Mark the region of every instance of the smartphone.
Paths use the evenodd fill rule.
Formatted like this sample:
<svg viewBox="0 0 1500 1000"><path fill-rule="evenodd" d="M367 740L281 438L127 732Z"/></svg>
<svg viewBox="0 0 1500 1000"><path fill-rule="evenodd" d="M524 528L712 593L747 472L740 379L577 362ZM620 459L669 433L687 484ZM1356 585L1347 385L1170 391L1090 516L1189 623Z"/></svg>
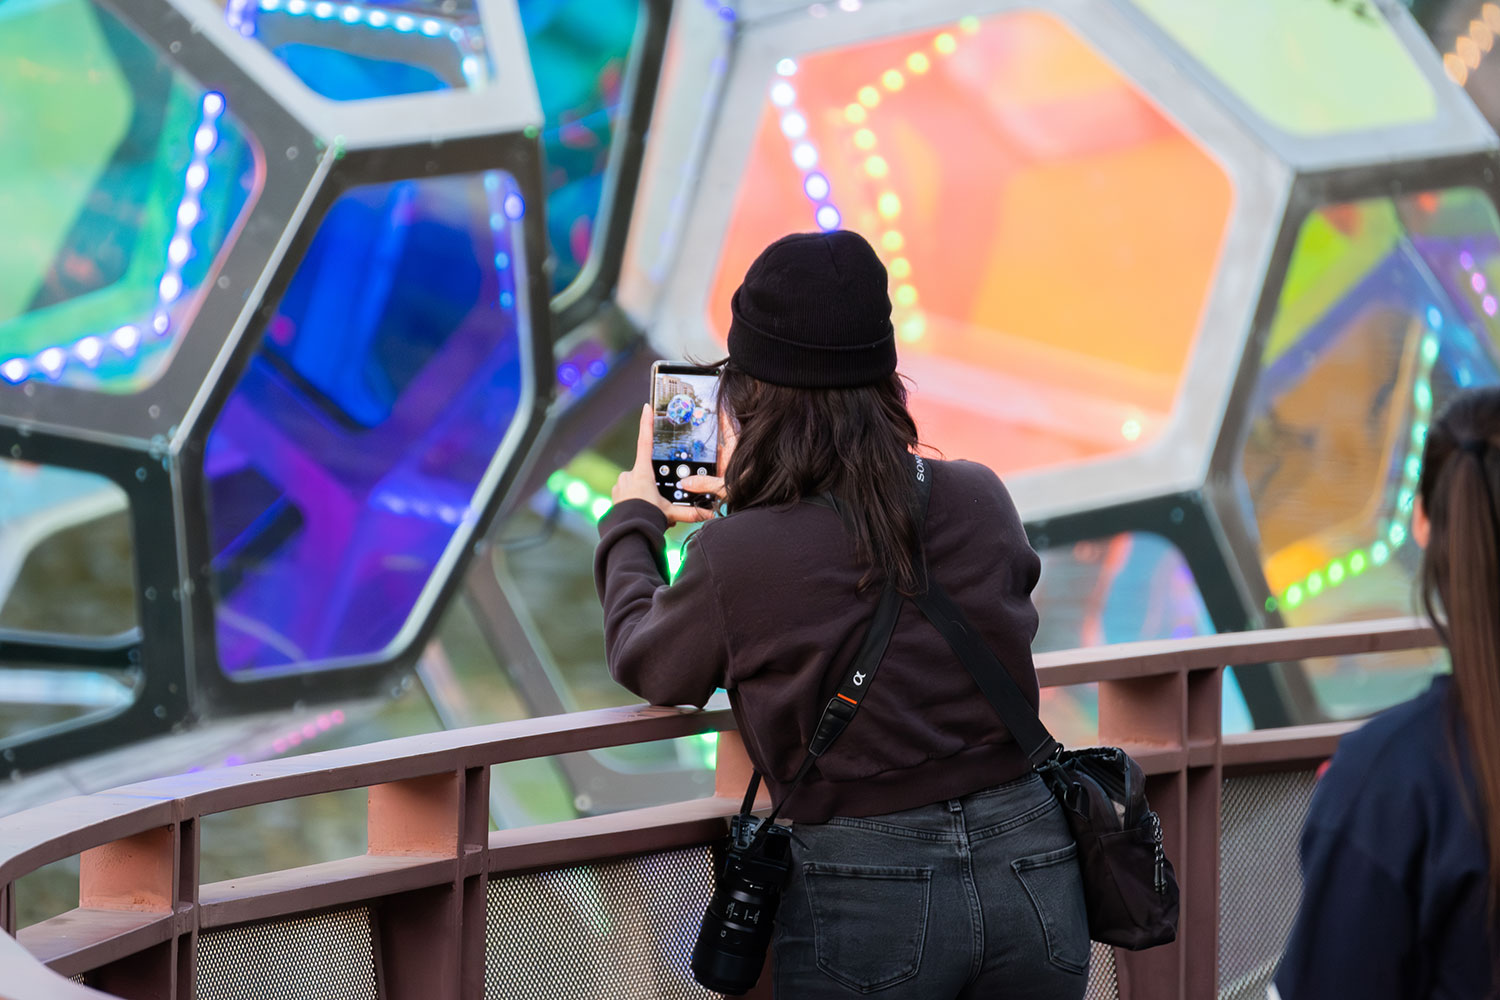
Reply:
<svg viewBox="0 0 1500 1000"><path fill-rule="evenodd" d="M658 490L665 499L674 504L709 508L717 501L713 495L688 493L678 487L678 482L689 475L718 475L718 402L719 372L718 368L659 361L651 366L653 426L652 459Z"/></svg>

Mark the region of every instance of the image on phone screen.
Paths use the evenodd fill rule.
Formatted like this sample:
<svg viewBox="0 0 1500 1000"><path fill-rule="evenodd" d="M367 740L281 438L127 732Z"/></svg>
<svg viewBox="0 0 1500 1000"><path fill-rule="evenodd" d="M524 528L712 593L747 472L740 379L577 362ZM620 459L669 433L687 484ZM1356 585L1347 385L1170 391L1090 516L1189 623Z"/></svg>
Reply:
<svg viewBox="0 0 1500 1000"><path fill-rule="evenodd" d="M653 436L652 456L656 480L660 494L672 503L699 506L711 506L714 498L705 494L691 494L678 489L677 481L690 475L716 475L718 431L717 399L719 379L717 369L689 365L658 362L653 368L652 382Z"/></svg>

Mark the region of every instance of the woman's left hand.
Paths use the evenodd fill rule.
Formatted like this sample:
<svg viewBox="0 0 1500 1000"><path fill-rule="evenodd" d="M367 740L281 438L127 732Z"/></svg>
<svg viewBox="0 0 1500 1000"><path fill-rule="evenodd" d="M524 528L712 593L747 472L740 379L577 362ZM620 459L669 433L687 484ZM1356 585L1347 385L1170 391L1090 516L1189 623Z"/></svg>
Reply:
<svg viewBox="0 0 1500 1000"><path fill-rule="evenodd" d="M642 408L636 458L633 467L621 473L611 491L611 499L616 504L631 499L641 499L653 504L673 523L687 523L705 521L716 516L713 510L690 506L670 504L658 491L652 461L653 429L653 413L648 403Z"/></svg>

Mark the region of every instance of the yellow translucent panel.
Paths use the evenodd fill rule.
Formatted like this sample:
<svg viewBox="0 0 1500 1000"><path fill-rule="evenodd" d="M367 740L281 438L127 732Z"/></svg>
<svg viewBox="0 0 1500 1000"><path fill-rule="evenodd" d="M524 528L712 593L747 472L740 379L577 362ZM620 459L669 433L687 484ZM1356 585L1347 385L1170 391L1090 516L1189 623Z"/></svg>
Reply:
<svg viewBox="0 0 1500 1000"><path fill-rule="evenodd" d="M952 457L970 457L1008 473L1089 460L1138 448L1166 427L1197 335L1232 203L1232 185L1221 167L1122 74L1055 17L1018 11L783 61L766 85L766 100L705 308L719 337L727 333L730 297L758 251L787 232L844 227L864 234L888 266L901 369L916 382L912 404L923 438Z"/></svg>
<svg viewBox="0 0 1500 1000"><path fill-rule="evenodd" d="M1295 135L1324 135L1390 127L1426 121L1436 114L1435 92L1372 0L1351 0L1343 3L1309 0L1137 0L1133 1L1269 124Z"/></svg>

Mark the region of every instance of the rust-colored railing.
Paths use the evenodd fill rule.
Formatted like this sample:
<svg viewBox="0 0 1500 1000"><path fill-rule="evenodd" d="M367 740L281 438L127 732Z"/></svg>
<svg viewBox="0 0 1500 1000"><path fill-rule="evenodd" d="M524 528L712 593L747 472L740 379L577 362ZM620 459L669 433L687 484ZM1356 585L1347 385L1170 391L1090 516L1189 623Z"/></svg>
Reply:
<svg viewBox="0 0 1500 1000"><path fill-rule="evenodd" d="M14 1000L120 997L195 998L198 934L220 928L278 920L354 903L371 905L380 929L374 943L381 995L391 1000L481 997L484 985L486 884L493 877L710 843L722 835L750 769L729 710L719 701L702 712L635 706L482 726L149 781L39 807L0 820L0 999ZM1150 798L1161 815L1183 891L1180 941L1163 949L1115 956L1120 997L1156 1000L1213 998L1217 970L1220 795L1225 774L1306 767L1327 758L1351 724L1329 724L1224 736L1220 727L1222 667L1429 647L1437 638L1423 622L1403 619L1304 629L1272 630L1042 654L1036 661L1043 686L1099 683L1099 742L1127 746L1148 772ZM714 797L542 826L489 832L487 805L492 764L679 737L721 731ZM198 835L202 816L274 801L353 788L368 788L368 851L357 857L213 884L198 882ZM14 882L42 865L81 854L79 908L26 928L15 928ZM69 980L83 972L104 994Z"/></svg>

